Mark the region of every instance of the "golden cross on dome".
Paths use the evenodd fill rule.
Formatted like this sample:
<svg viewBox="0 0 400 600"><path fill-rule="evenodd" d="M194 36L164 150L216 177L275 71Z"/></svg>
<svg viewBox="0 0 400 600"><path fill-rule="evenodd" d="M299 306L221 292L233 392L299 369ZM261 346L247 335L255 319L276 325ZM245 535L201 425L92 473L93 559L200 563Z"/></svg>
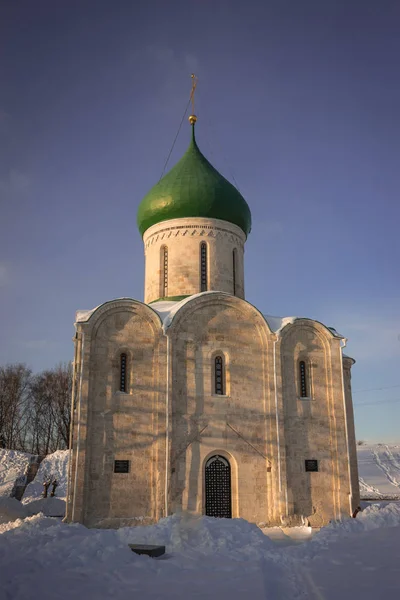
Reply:
<svg viewBox="0 0 400 600"><path fill-rule="evenodd" d="M197 118L194 111L194 96L198 80L198 79L193 72L191 75L192 83L192 87L190 95L190 99L192 106L192 113L189 117L189 121L193 126L197 119Z"/></svg>

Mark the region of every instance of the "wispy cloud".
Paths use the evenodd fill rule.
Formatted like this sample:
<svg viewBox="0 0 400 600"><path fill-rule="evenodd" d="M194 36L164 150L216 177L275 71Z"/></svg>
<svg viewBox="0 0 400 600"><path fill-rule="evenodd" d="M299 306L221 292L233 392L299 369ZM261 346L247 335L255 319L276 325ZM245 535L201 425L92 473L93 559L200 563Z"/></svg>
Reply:
<svg viewBox="0 0 400 600"><path fill-rule="evenodd" d="M4 175L0 179L0 192L2 196L10 194L19 193L23 192L29 188L31 183L30 177L24 172L16 168L12 168Z"/></svg>
<svg viewBox="0 0 400 600"><path fill-rule="evenodd" d="M189 52L177 52L172 48L166 45L158 44L149 44L133 56L133 60L142 63L147 61L149 70L155 74L158 78L158 93L163 93L163 100L165 104L167 98L176 96L180 97L182 86L186 85L189 96L190 84L190 75L193 71L197 74L200 68L200 61L195 55Z"/></svg>
<svg viewBox="0 0 400 600"><path fill-rule="evenodd" d="M184 62L186 66L190 72L198 72L200 65L199 61L195 55L191 54L185 54L184 57Z"/></svg>
<svg viewBox="0 0 400 600"><path fill-rule="evenodd" d="M348 353L358 360L363 360L392 358L396 356L400 356L400 316L386 316L374 314L369 315L361 314L354 314L335 319L335 323L339 331L348 338Z"/></svg>
<svg viewBox="0 0 400 600"><path fill-rule="evenodd" d="M175 54L174 50L167 46L158 45L154 44L150 44L145 47L145 51L148 56L152 58L156 61L161 63L165 65L174 65L176 61Z"/></svg>
<svg viewBox="0 0 400 600"><path fill-rule="evenodd" d="M59 342L57 342L41 339L43 340L31 340L21 341L19 345L27 349L34 350L41 350L48 349L59 346Z"/></svg>
<svg viewBox="0 0 400 600"><path fill-rule="evenodd" d="M145 53L156 62L160 63L166 67L175 70L180 70L184 68L191 72L199 69L199 60L193 53L177 53L170 46L155 44L150 44L145 47Z"/></svg>
<svg viewBox="0 0 400 600"><path fill-rule="evenodd" d="M0 133L8 132L10 127L11 119L11 115L5 111L5 110L0 107Z"/></svg>
<svg viewBox="0 0 400 600"><path fill-rule="evenodd" d="M263 236L267 235L274 236L279 236L285 232L284 224L280 221L268 220L265 221L261 220L256 220L253 224L253 232L260 232Z"/></svg>
<svg viewBox="0 0 400 600"><path fill-rule="evenodd" d="M8 283L9 279L9 271L5 264L0 262L0 287L2 287L6 285Z"/></svg>

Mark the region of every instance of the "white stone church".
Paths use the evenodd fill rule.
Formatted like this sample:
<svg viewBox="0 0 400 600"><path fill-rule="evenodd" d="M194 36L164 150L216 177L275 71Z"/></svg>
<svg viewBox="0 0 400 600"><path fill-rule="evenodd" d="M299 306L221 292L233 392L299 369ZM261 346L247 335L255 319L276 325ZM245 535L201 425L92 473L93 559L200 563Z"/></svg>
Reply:
<svg viewBox="0 0 400 600"><path fill-rule="evenodd" d="M66 519L95 528L150 523L177 512L228 518L240 517L261 525L296 525L304 522L317 527L351 515L360 503L350 373L354 361L343 353L346 339L334 329L312 319L268 317L244 298L244 247L251 229L251 211L239 191L213 168L200 151L195 140L195 117L191 117L192 137L186 154L144 198L138 209L138 228L143 238L145 257L145 281L144 302L129 298L111 300L90 311L78 311L76 319L72 442Z"/></svg>

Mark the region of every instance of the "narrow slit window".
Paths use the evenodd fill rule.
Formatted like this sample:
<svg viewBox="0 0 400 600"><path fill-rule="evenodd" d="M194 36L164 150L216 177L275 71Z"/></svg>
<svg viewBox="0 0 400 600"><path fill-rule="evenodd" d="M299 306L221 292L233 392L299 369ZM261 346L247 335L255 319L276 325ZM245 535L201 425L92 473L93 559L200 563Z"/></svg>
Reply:
<svg viewBox="0 0 400 600"><path fill-rule="evenodd" d="M120 357L120 391L125 392L126 392L127 388L127 356L124 352Z"/></svg>
<svg viewBox="0 0 400 600"><path fill-rule="evenodd" d="M168 297L168 249L165 245L161 249L161 297Z"/></svg>
<svg viewBox="0 0 400 600"><path fill-rule="evenodd" d="M225 391L225 374L223 356L215 356L215 394L220 395L224 395Z"/></svg>
<svg viewBox="0 0 400 600"><path fill-rule="evenodd" d="M308 396L308 389L307 372L306 365L305 361L300 361L299 364L300 387L300 397L305 398L309 397Z"/></svg>
<svg viewBox="0 0 400 600"><path fill-rule="evenodd" d="M237 251L235 248L232 253L232 266L233 272L232 270L233 276L233 295L236 295L236 269L237 255Z"/></svg>
<svg viewBox="0 0 400 600"><path fill-rule="evenodd" d="M208 280L207 273L207 244L204 242L202 242L200 248L200 275L201 279L200 292L207 291L207 278Z"/></svg>

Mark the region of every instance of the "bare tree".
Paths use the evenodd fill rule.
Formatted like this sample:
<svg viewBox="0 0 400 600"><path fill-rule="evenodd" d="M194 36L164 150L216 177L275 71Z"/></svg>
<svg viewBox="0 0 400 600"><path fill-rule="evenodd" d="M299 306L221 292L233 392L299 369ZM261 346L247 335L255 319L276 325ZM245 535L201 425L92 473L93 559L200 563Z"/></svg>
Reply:
<svg viewBox="0 0 400 600"><path fill-rule="evenodd" d="M23 364L8 365L0 368L0 447L18 450L44 455L59 449L69 448L70 412L72 388L72 365L68 363L59 365L51 370L47 370L35 375Z"/></svg>
<svg viewBox="0 0 400 600"><path fill-rule="evenodd" d="M40 455L47 455L52 444L54 424L53 413L52 409L51 388L48 372L44 372L33 376L30 387L30 416L31 452Z"/></svg>
<svg viewBox="0 0 400 600"><path fill-rule="evenodd" d="M26 440L29 416L29 386L31 375L31 371L23 364L16 364L0 367L0 445L12 449L25 449Z"/></svg>
<svg viewBox="0 0 400 600"><path fill-rule="evenodd" d="M54 369L42 372L32 378L30 389L30 422L32 447L31 451L37 454L45 455L58 449L68 448L70 421L70 409L72 385L72 365L60 365Z"/></svg>
<svg viewBox="0 0 400 600"><path fill-rule="evenodd" d="M59 442L59 447L68 448L69 442L71 411L72 384L73 378L72 363L65 364L60 364L53 370L54 380L54 390L53 401L56 425L58 430Z"/></svg>

